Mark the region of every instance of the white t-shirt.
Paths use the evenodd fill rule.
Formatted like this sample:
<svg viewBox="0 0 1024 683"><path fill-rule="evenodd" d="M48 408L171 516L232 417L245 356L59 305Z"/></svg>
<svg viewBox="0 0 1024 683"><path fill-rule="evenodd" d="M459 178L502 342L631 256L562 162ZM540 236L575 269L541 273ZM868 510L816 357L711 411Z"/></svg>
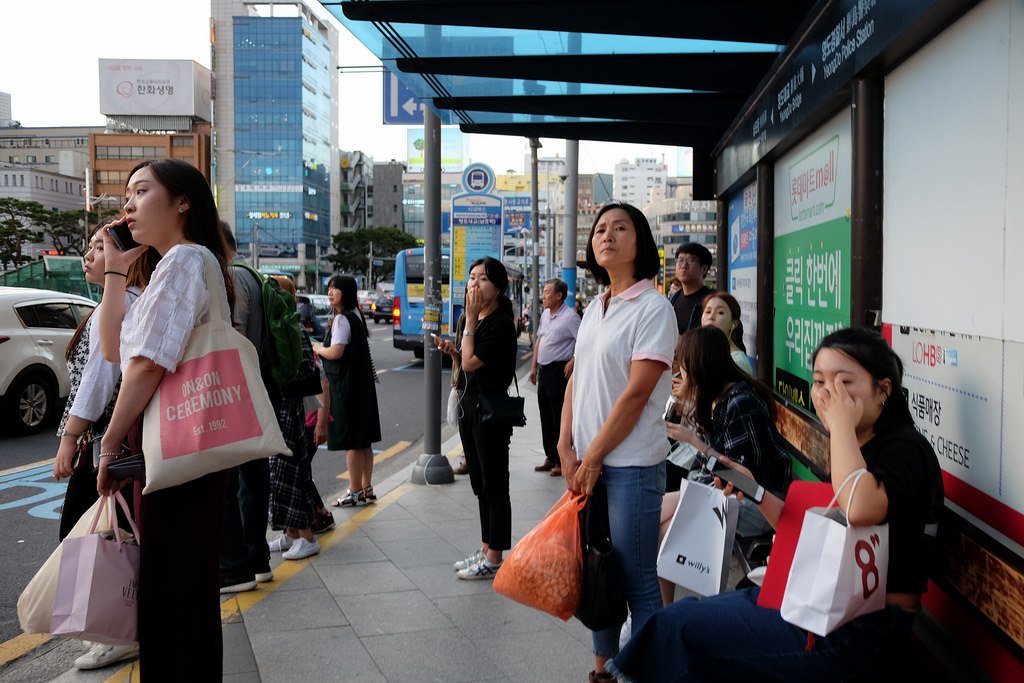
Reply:
<svg viewBox="0 0 1024 683"><path fill-rule="evenodd" d="M154 271L150 283L133 307L126 313L121 332L121 360L122 372L132 357L145 357L170 372L174 372L183 355L194 326L207 317L209 298L205 278L204 247L196 244L179 244L171 248L161 259ZM224 285L216 289L223 298L225 310L227 306Z"/></svg>
<svg viewBox="0 0 1024 683"><path fill-rule="evenodd" d="M89 320L89 355L82 372L79 385L70 410L70 414L93 423L100 418L111 399L122 370L118 364L107 361L100 350L99 314L97 309ZM127 315L140 295L140 289L132 287L125 291L125 310Z"/></svg>
<svg viewBox="0 0 1024 683"><path fill-rule="evenodd" d="M650 280L642 280L608 301L606 310L605 296L588 306L580 326L576 347L573 380L573 441L579 458L583 458L589 446L607 420L615 403L627 388L632 360L657 360L670 370L678 333L674 310L666 298L655 290ZM648 398L638 422L624 440L605 457L604 464L615 467L656 465L665 459L667 450L663 416L665 399L671 391L671 374L664 371L654 390Z"/></svg>
<svg viewBox="0 0 1024 683"><path fill-rule="evenodd" d="M331 345L346 345L350 343L351 339L351 325L345 314L336 314L332 323L331 338Z"/></svg>

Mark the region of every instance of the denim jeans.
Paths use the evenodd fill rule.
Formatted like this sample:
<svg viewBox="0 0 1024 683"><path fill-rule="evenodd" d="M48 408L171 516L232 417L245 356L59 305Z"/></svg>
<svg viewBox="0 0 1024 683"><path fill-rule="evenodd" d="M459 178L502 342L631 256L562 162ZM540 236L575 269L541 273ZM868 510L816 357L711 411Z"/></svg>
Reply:
<svg viewBox="0 0 1024 683"><path fill-rule="evenodd" d="M633 630L633 638L609 665L609 670L626 680L670 682L678 681L839 681L851 679L872 667L889 648L900 648L913 623L914 613L890 606L881 611L862 616L844 625L826 637L817 637L809 642L807 632L784 621L778 610L759 607L756 603L760 588L754 587L703 599L688 598L670 605L657 613L641 628Z"/></svg>
<svg viewBox="0 0 1024 683"><path fill-rule="evenodd" d="M665 462L656 465L645 467L603 467L602 477L607 492L610 533L615 555L618 562L630 612L634 633L662 606L657 574L658 539L662 501L666 479ZM612 658L618 653L620 626L593 632L593 651L596 656Z"/></svg>

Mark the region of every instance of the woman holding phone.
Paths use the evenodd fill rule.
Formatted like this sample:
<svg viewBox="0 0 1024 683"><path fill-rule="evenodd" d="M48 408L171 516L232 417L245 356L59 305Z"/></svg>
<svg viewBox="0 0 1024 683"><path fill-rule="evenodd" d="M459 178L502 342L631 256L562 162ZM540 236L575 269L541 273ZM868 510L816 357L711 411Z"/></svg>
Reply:
<svg viewBox="0 0 1024 683"><path fill-rule="evenodd" d="M481 537L481 547L475 553L452 564L458 578L465 580L491 580L501 565L504 551L511 548L512 515L509 488L509 446L513 428L511 424L485 421L482 406L487 396L505 397L515 374L517 342L512 304L505 294L508 287L508 273L501 261L488 257L471 263L465 297L465 310L457 325L457 343L435 336L434 341L437 347L452 358L453 367L459 367L459 433L463 446L472 489L478 500Z"/></svg>
<svg viewBox="0 0 1024 683"><path fill-rule="evenodd" d="M126 454L123 445L127 433L136 426L166 373L176 370L193 330L224 305L234 307L233 279L227 271L226 246L209 184L199 170L178 158L139 162L129 174L124 208L133 238L141 245L121 253L110 238L109 227L104 233L105 270L104 287L106 303L100 309L101 345L105 358L122 366L122 385L107 429L102 438L97 488L100 494L109 494L121 486L106 471L111 461ZM200 670L204 678L220 680L222 667L219 578L220 534L195 531L220 528L224 481L222 471L141 496L137 514L141 539L140 585L149 587L139 591L138 622L141 676L146 681L189 680ZM150 246L162 255L148 286L129 311L125 311L125 287L129 268ZM206 282L206 263L215 259L222 282ZM211 296L222 297L222 306L211 306Z"/></svg>
<svg viewBox="0 0 1024 683"><path fill-rule="evenodd" d="M587 266L597 281L607 289L587 307L580 325L575 352L575 369L566 389L558 448L562 471L570 490L590 494L601 488L607 501L610 534L634 628L641 626L661 605L656 572L659 518L666 477L662 402L669 392L673 350L677 339L677 325L671 303L653 287L652 278L659 272L660 258L647 218L632 205L616 203L603 206L592 225L587 248ZM589 681L612 680L604 664L618 653L621 624L592 633L595 666ZM594 500L602 500L600 489Z"/></svg>
<svg viewBox="0 0 1024 683"><path fill-rule="evenodd" d="M888 650L901 647L919 609L934 551L937 523L943 507L942 477L936 456L926 439L916 430L902 388L903 364L880 334L867 328L843 329L826 336L812 355L813 383L811 394L815 408L830 436L830 482L837 490L848 475L863 467L868 471L853 492L846 488L839 497L839 507L849 511L848 523L854 526L888 524L890 537L885 609L855 618L824 637L809 638L807 632L784 621L779 611L756 606L760 588L754 587L699 600L688 598L663 609L639 630L609 668L618 675L641 681L774 680L801 681L850 680L870 670ZM775 527L786 501L768 492L758 508ZM750 469L733 463L734 468L751 477ZM725 493L732 493L733 485L725 485Z"/></svg>

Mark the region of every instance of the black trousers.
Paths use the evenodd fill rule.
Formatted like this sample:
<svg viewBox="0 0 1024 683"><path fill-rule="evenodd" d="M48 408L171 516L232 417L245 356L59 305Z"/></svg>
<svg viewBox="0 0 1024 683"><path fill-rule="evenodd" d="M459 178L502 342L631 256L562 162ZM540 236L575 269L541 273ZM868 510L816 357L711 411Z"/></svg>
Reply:
<svg viewBox="0 0 1024 683"><path fill-rule="evenodd" d="M223 662L218 563L220 536L208 530L220 528L222 503L224 496L224 472L216 472L184 484L157 491L141 496L139 511L141 553L138 608L141 680L150 683L168 681L222 681Z"/></svg>
<svg viewBox="0 0 1024 683"><path fill-rule="evenodd" d="M511 548L511 531L512 519L509 489L509 448L512 431L512 425L484 425L479 422L478 393L466 393L462 400L462 416L459 421L459 429L468 468L472 490L478 499L481 529L481 541L493 550L507 550Z"/></svg>
<svg viewBox="0 0 1024 683"><path fill-rule="evenodd" d="M543 446L547 462L558 465L560 461L557 451L563 403L568 381L564 374L564 370L568 361L557 361L538 367L538 402L540 414Z"/></svg>
<svg viewBox="0 0 1024 683"><path fill-rule="evenodd" d="M226 480L223 494L224 504L221 534L220 568L227 574L256 573L268 570L270 553L266 538L269 506L269 459L259 458L225 471Z"/></svg>

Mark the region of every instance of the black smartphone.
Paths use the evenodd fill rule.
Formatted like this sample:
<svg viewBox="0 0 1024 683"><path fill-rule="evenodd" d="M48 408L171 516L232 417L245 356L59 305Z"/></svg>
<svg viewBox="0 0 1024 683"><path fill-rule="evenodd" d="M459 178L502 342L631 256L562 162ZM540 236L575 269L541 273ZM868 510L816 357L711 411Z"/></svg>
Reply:
<svg viewBox="0 0 1024 683"><path fill-rule="evenodd" d="M109 233L113 241L120 251L124 252L136 247L141 246L134 239L130 230L128 221L126 220L113 226L109 229Z"/></svg>
<svg viewBox="0 0 1024 683"><path fill-rule="evenodd" d="M762 502L765 491L764 487L742 473L719 460L717 456L708 456L705 468L724 482L733 484L734 488L742 492L745 496L758 505Z"/></svg>

